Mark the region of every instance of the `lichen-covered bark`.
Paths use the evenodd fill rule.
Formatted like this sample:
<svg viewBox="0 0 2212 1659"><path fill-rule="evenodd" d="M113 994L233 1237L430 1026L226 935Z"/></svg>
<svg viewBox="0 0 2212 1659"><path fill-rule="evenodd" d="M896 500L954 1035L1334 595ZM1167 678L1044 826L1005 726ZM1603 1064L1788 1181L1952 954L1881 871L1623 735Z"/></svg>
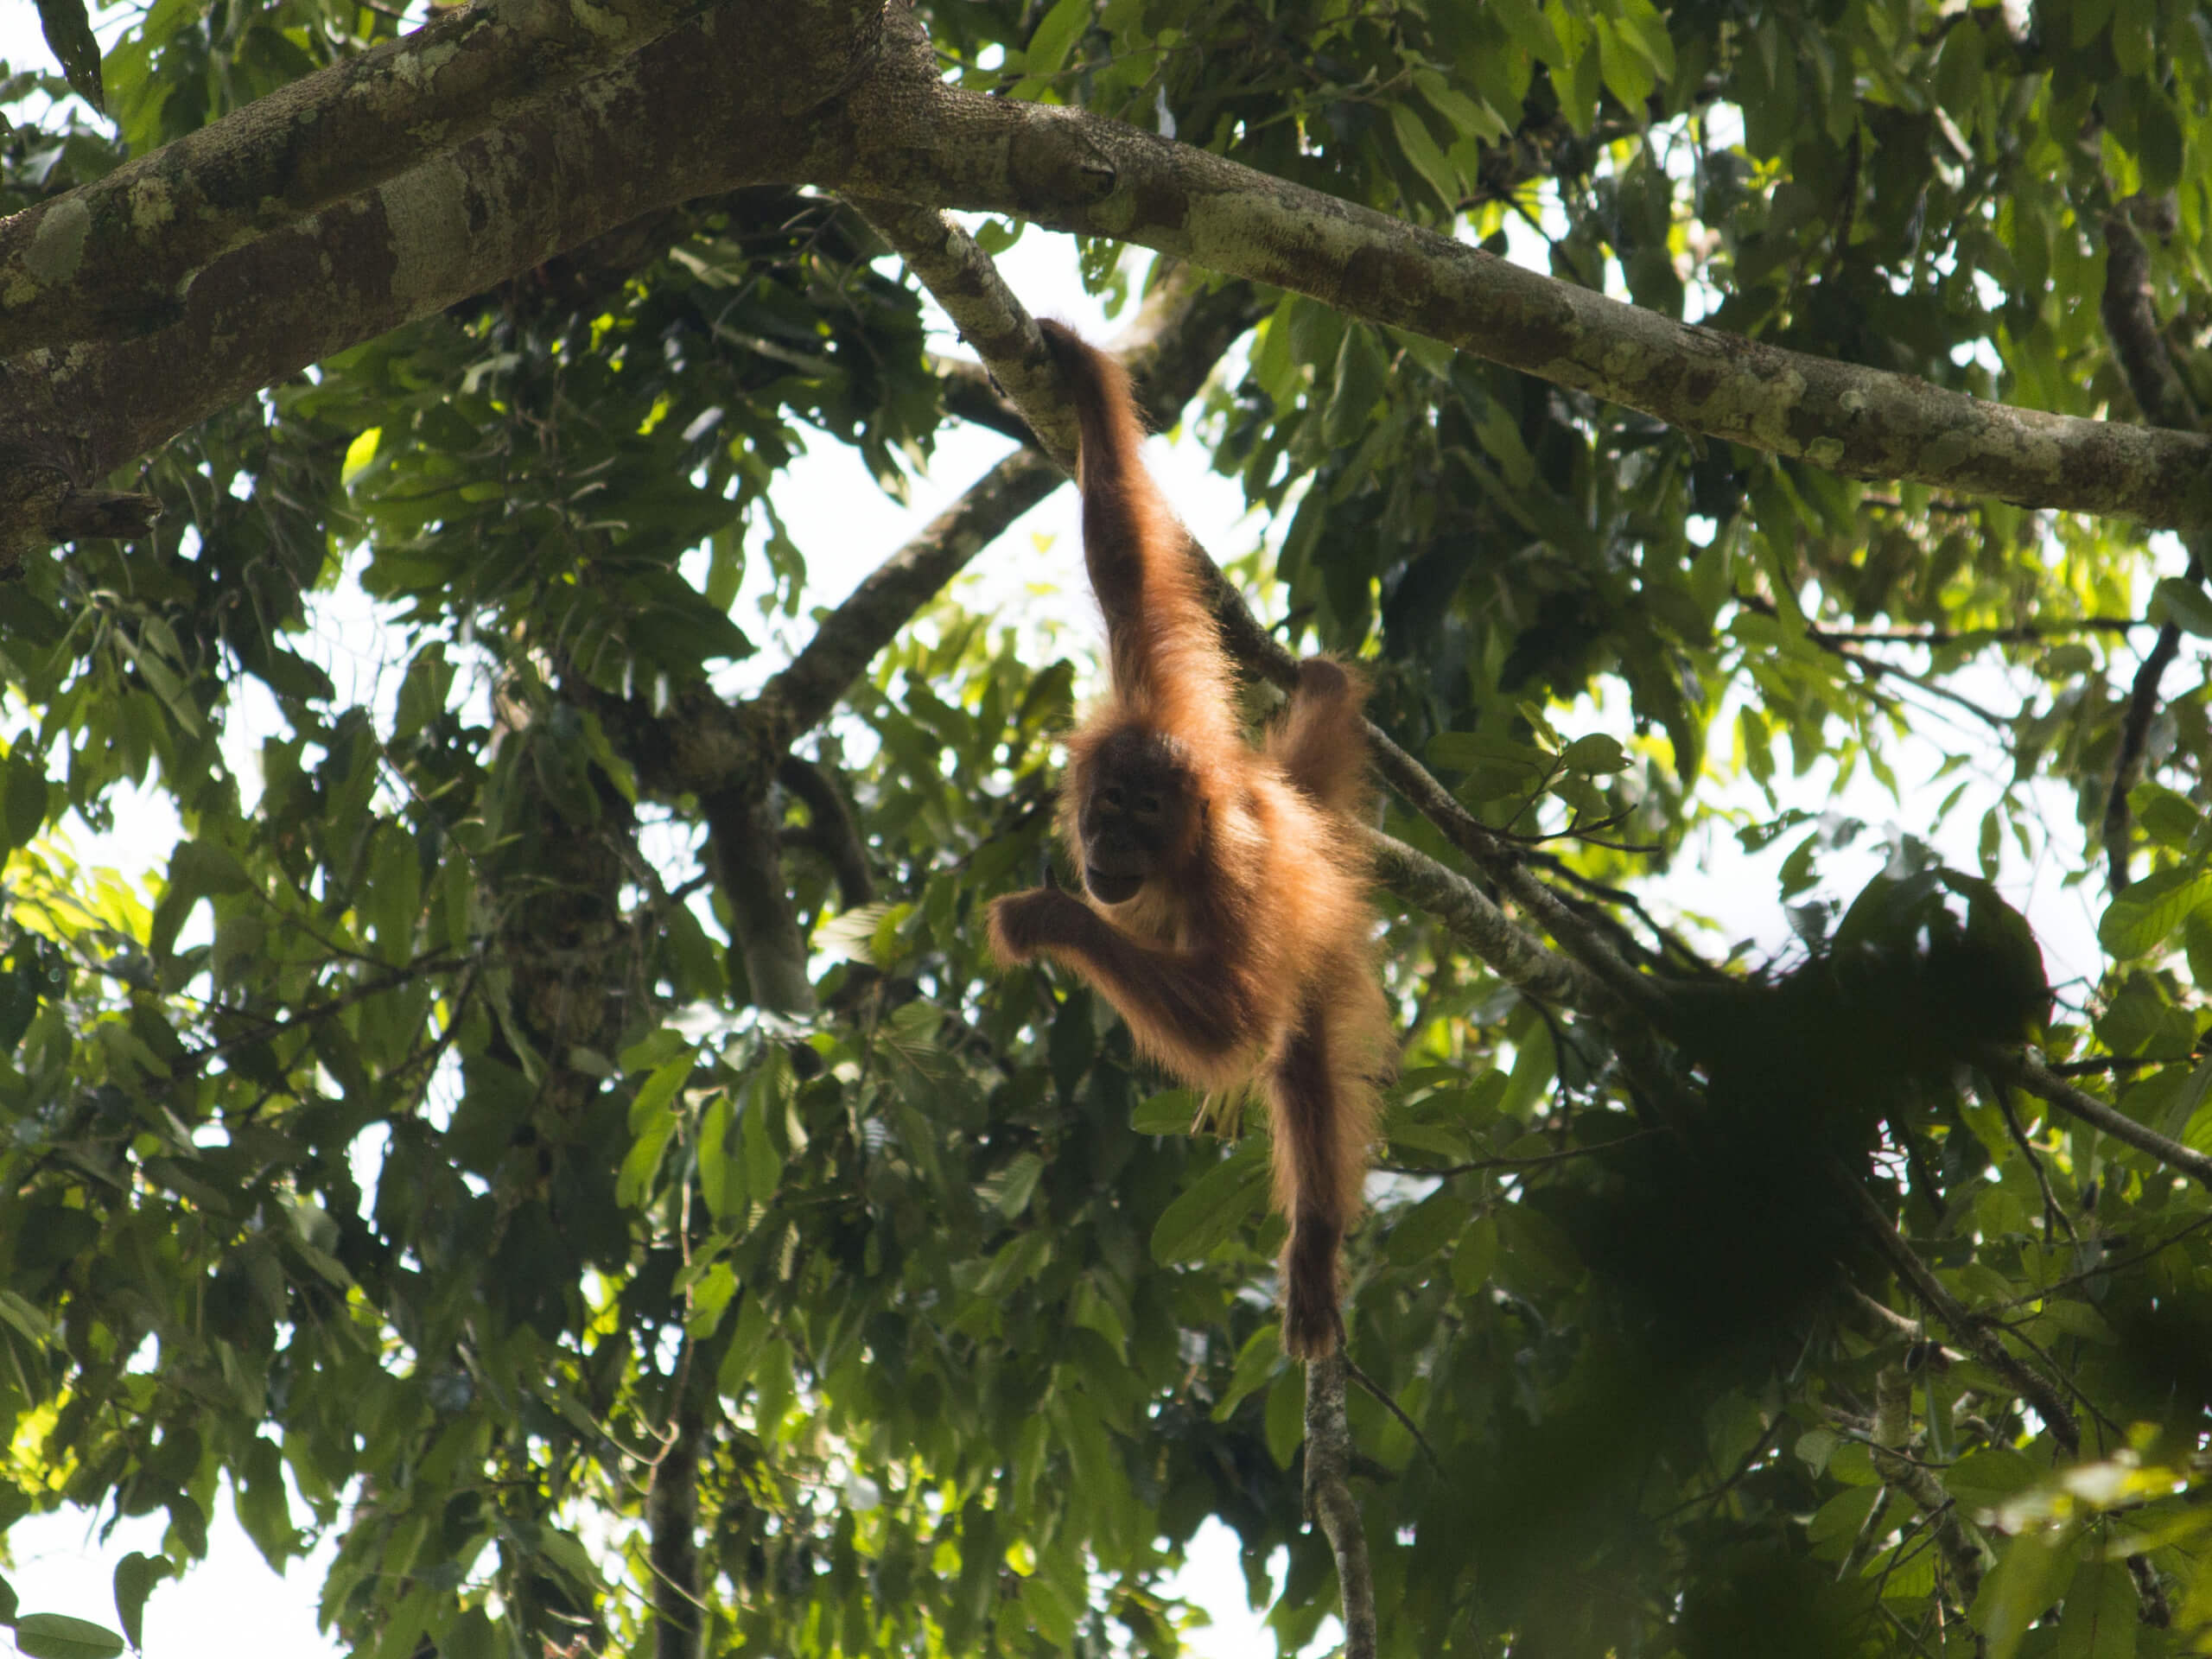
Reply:
<svg viewBox="0 0 2212 1659"><path fill-rule="evenodd" d="M0 360L0 458L19 449L85 484L219 410L327 356L486 289L644 213L739 184L803 173L802 128L751 88L758 35L734 5L676 32L564 97L308 219L253 241L215 261L194 277L168 327L121 341L80 340Z"/></svg>
<svg viewBox="0 0 2212 1659"><path fill-rule="evenodd" d="M77 260L73 276L48 276L7 308L8 327L42 346L0 363L0 472L60 473L79 489L214 410L334 352L495 284L645 212L750 182L812 183L893 201L999 211L1150 246L1212 270L1306 293L1361 318L1404 327L1699 431L1860 477L1903 478L2037 505L2180 524L2190 486L2212 465L2212 440L2192 433L2069 418L1978 401L1909 378L1816 359L1665 319L1224 159L1081 112L963 92L944 85L911 12L870 0L726 0L703 18L664 35L605 73L537 99L510 120L321 211L234 247L197 273L164 327L115 341L79 338L82 323L143 297L124 262ZM253 154L267 105L240 111L192 140L218 155ZM172 266L213 233L181 219L133 232L142 251L180 238ZM88 247L99 216L86 190L44 206L39 223L81 215ZM210 179L190 188L229 204L233 233L242 191ZM173 145L147 177L190 170L188 150ZM0 240L41 234L26 215L0 224ZM645 29L656 0L630 0L619 14ZM40 533L44 521L0 524L0 540ZM505 86L487 65L472 85ZM308 134L335 116L318 107Z"/></svg>
<svg viewBox="0 0 2212 1659"><path fill-rule="evenodd" d="M2190 485L2212 465L2212 440L2190 433L2062 416L1974 399L1910 378L1808 356L1670 319L1516 266L1484 251L1212 155L1075 111L941 90L925 123L872 124L841 186L880 195L1023 215L1054 228L1126 239L1222 271L1304 293L1356 316L1412 330L1497 362L1643 410L1681 427L1858 477L1907 479L2031 505L2178 524Z"/></svg>
<svg viewBox="0 0 2212 1659"><path fill-rule="evenodd" d="M389 179L520 112L526 104L611 67L698 10L696 0L505 0L456 11L415 33L292 84L219 122L130 162L88 187L0 222L0 355L108 332L128 336L172 321L189 274L221 253Z"/></svg>

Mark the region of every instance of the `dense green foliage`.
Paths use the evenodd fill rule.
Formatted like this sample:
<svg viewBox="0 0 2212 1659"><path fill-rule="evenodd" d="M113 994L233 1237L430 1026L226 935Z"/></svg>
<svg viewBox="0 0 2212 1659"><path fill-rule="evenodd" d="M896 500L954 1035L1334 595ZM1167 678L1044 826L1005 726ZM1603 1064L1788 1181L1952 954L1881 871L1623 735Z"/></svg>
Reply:
<svg viewBox="0 0 2212 1659"><path fill-rule="evenodd" d="M1293 1648L1337 1605L1330 1554L1300 1515L1300 1376L1276 1345L1263 1138L1187 1135L1196 1103L1136 1064L1112 1013L1067 978L990 968L976 906L1034 873L1075 673L944 602L927 610L798 747L851 804L875 893L842 891L822 803L777 792L789 891L817 954L820 1013L756 1012L700 793L661 787L686 720L755 648L742 581L803 640L817 594L776 498L802 429L856 446L887 484L925 461L943 408L916 289L849 209L799 191L757 190L657 216L230 411L147 460L158 538L63 548L0 590L5 933L0 970L0 1523L67 1502L168 1517L168 1560L188 1567L224 1490L270 1560L337 1532L326 1619L379 1659L641 1648L647 1484L671 1446L696 1439L713 1652L1174 1652L1180 1611L1158 1586L1206 1516L1291 1565L1274 1624ZM1706 1043L1673 1033L1706 1105L1685 1145L1616 1063L1620 1032L1515 992L1438 923L1385 897L1384 962L1406 1037L1375 1209L1351 1250L1351 1353L1421 1427L1435 1461L1370 1397L1351 1402L1386 1653L2158 1655L2200 1646L2212 1625L2199 1463L2212 1397L2212 1196L2182 1173L1951 1061L2005 1023L1943 975L1947 940L2022 960L2003 892L2050 862L2104 907L2103 825L2135 666L2159 621L2212 633L2194 581L2151 589L2154 550L2131 526L1839 480L1284 298L1228 361L1197 427L1277 534L1256 592L1296 642L1370 660L1379 722L1488 823L1527 832L1603 825L1531 850L1615 953L1715 998ZM1556 275L1773 341L2049 410L2140 418L2097 304L2113 224L2147 244L2160 342L2184 385L2212 398L2212 29L2189 0L2050 0L2028 14L1911 0L996 2L920 9L966 83L1084 105L1491 245L1539 223ZM2212 734L2193 646L2150 724L2135 884L2103 910L2101 965L2056 986L2044 1046L2133 1119L2212 1150L2200 981L2212 971ZM106 57L107 122L68 107L5 138L0 207L61 192L393 29L342 0L159 0ZM1804 944L1765 989L1669 898L1669 868L1727 835L1770 849ZM1816 1173L1840 1158L1995 1345L2058 1380L2079 1451L1871 1251ZM173 802L185 836L143 880L79 868L54 834L67 813L103 828L132 785ZM344 694L297 646L326 594L353 582L386 605L395 659ZM1822 861L1888 834L1889 872L1847 916ZM1851 778L1896 792L1887 833L1822 811ZM1441 834L1392 801L1389 831L1456 865ZM1101 292L1138 269L1103 244L1083 255ZM1936 841L1980 848L1974 877L1936 868Z"/></svg>

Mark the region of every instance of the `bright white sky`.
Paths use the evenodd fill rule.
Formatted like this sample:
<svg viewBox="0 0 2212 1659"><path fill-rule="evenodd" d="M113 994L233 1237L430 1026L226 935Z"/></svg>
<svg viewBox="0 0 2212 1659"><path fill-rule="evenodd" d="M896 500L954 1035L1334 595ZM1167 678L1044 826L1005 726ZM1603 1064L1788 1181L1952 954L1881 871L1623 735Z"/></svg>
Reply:
<svg viewBox="0 0 2212 1659"><path fill-rule="evenodd" d="M831 603L1008 449L1005 438L955 423L942 433L929 477L915 480L911 506L881 495L850 450L827 439L791 471L776 499L811 569L810 605ZM157 1659L232 1659L243 1648L265 1659L307 1659L339 1651L317 1631L314 1607L328 1556L321 1550L280 1580L263 1561L224 1504L211 1530L211 1557L184 1581L159 1586L146 1607L147 1651ZM1073 622L1072 647L1098 632L1095 610L1083 588L1073 493L1057 493L977 560L956 592L972 608ZM110 1588L114 1563L131 1549L159 1554L160 1518L122 1522L105 1540L81 1512L20 1522L6 1537L6 1574L29 1611L62 1612L116 1625ZM2094 920L2101 888L2063 890L2058 880L2082 861L2069 802L2052 790L2045 823L2056 843L2029 865L2012 854L2000 887L2035 922L2054 982L2095 969ZM1746 938L1771 952L1789 938L1774 880L1783 845L1751 860L1719 835L1665 876L1663 910L1713 917L1726 938ZM1272 1639L1245 1605L1235 1535L1211 1522L1199 1534L1178 1588L1209 1609L1216 1623L1190 1641L1198 1659L1241 1659L1272 1649ZM1198 537L1224 560L1249 551L1259 533L1234 483L1212 474L1199 447L1180 435L1153 439L1148 457ZM1117 328L1080 288L1071 240L1032 228L999 263L1032 310L1064 318L1097 338ZM1916 828L1954 780L1913 791L1943 760L1932 742L1904 755L1898 775L1908 789L1902 808L1863 777L1831 804L1827 775L1818 769L1790 792L1807 807L1834 805L1878 827L1894 820ZM381 658L373 613L357 593L334 596L302 651L329 669L345 697L375 683ZM157 806L124 815L116 836L74 838L88 859L138 871L162 865L176 833L174 817ZM22 0L0 0L0 57L16 68L51 64L31 7ZM1942 838L1944 855L1961 868L1975 868L1973 842L1978 814L2003 779L1975 783L1972 810L1954 813L1959 829ZM1823 893L1847 897L1875 871L1880 854L1872 847L1828 861ZM235 713L236 740L226 746L244 774L273 710L262 713L245 699ZM754 684L805 637L799 631L770 635L764 654L735 672ZM1623 727L1624 710L1592 708L1568 732ZM1726 797L1750 820L1767 816L1757 792L1740 784ZM749 585L738 603L741 625L762 638L757 588ZM2020 693L1993 675L1984 690L1999 709L2014 707ZM1514 257L1542 270L1542 255L1518 224ZM940 315L938 350L959 349ZM1968 728L1959 739L1979 747L1982 734Z"/></svg>

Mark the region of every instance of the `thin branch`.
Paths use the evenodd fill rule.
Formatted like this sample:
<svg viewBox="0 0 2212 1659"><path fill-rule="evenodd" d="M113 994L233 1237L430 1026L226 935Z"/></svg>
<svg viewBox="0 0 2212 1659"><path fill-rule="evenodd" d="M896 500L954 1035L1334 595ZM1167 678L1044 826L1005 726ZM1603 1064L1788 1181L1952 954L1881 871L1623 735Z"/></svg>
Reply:
<svg viewBox="0 0 2212 1659"><path fill-rule="evenodd" d="M2114 211L2104 222L2108 260L2099 312L2127 385L2145 419L2159 426L2194 430L2199 427L2199 412L2165 347L2152 304L2148 251L2125 214ZM2178 653L2182 631L2177 622L2168 620L2140 664L2131 688L2102 824L2109 891L2116 896L2129 887L2132 823L2129 795L2142 774L2148 734L2158 706L2163 675ZM2186 578L2191 585L2202 584L2206 549L2191 536Z"/></svg>
<svg viewBox="0 0 2212 1659"><path fill-rule="evenodd" d="M1406 844L1370 828L1360 826L1378 880L1410 906L1437 918L1491 969L1516 987L1540 1000L1563 1002L1589 1013L1610 1012L1618 1004L1583 964L1551 950L1513 922L1473 882Z"/></svg>
<svg viewBox="0 0 2212 1659"><path fill-rule="evenodd" d="M874 569L822 622L812 639L762 690L758 702L778 709L782 728L794 735L819 725L877 654L963 568L1007 527L1065 481L1062 469L1036 450L1024 448L1007 454L902 547Z"/></svg>
<svg viewBox="0 0 2212 1659"><path fill-rule="evenodd" d="M2047 1239L2054 1239L2062 1225L2070 1239L2079 1237L2070 1218L2059 1202L2051 1185L2044 1163L2030 1140L2013 1107L2011 1090L2000 1082L1990 1091L2005 1122L2010 1135L2028 1162L2035 1176L2044 1203Z"/></svg>
<svg viewBox="0 0 2212 1659"><path fill-rule="evenodd" d="M2030 644L2083 632L2124 633L2152 625L2140 618L2088 616L2019 624L2004 627L1971 629L1928 628L1890 629L1823 627L1825 638L1847 644L1886 644L1933 648L1952 645Z"/></svg>
<svg viewBox="0 0 2212 1659"><path fill-rule="evenodd" d="M1970 1605L1980 1587L1986 1563L1984 1542L1959 1514L1955 1502L1928 1468L1903 1453L1910 1434L1912 1382L1900 1363L1884 1366L1877 1375L1875 1425L1870 1449L1875 1466L1885 1484L1903 1493L1928 1520L1939 1548L1957 1584L1959 1605Z"/></svg>
<svg viewBox="0 0 2212 1659"><path fill-rule="evenodd" d="M1444 1179L1465 1173L1503 1169L1524 1169L1605 1154L1662 1132L1656 1129L1642 1129L1603 1143L1521 1157L1496 1157L1474 1160L1441 1167L1379 1165L1376 1166L1410 1175Z"/></svg>
<svg viewBox="0 0 2212 1659"><path fill-rule="evenodd" d="M1421 1429L1393 1396L1370 1375L1344 1356L1344 1362L1350 1376L1364 1389L1406 1429L1438 1475L1443 1475L1443 1467L1433 1446Z"/></svg>
<svg viewBox="0 0 2212 1659"><path fill-rule="evenodd" d="M2038 1059L1993 1050L1978 1056L1975 1062L1993 1077L2023 1088L2113 1138L2145 1154L2212 1190L2212 1159L2126 1116L2114 1107L2069 1084Z"/></svg>
<svg viewBox="0 0 2212 1659"><path fill-rule="evenodd" d="M1344 1659L1375 1659L1378 1643L1377 1618L1368 1550L1361 1516L1348 1484L1353 1447L1345 1408L1348 1361L1340 1352L1307 1363L1305 1418L1305 1488L1306 1509L1330 1544L1337 1567L1344 1630Z"/></svg>
<svg viewBox="0 0 2212 1659"><path fill-rule="evenodd" d="M1926 1262L1907 1244L1856 1174L1838 1162L1833 1167L1834 1180L1860 1223L1860 1228L1910 1289L1977 1358L2035 1408L2062 1447L2070 1454L2079 1454L2081 1436L2075 1416L2050 1381L2003 1345L1986 1322L1965 1307L1942 1285Z"/></svg>
<svg viewBox="0 0 2212 1659"><path fill-rule="evenodd" d="M1854 650L1853 639L1808 621L1804 626L1804 636L1821 649L1875 678L1897 677L1927 694L1949 702L2001 733L2010 728L2011 720L1924 675ZM1778 620L1780 613L1773 601L1759 595L1738 592L1735 596L1737 604L1762 616Z"/></svg>
<svg viewBox="0 0 2212 1659"><path fill-rule="evenodd" d="M838 882L840 905L849 911L871 902L874 895L874 878L868 866L865 845L843 793L822 765L786 754L779 766L777 776L783 786L806 804L811 819L809 843L830 863Z"/></svg>

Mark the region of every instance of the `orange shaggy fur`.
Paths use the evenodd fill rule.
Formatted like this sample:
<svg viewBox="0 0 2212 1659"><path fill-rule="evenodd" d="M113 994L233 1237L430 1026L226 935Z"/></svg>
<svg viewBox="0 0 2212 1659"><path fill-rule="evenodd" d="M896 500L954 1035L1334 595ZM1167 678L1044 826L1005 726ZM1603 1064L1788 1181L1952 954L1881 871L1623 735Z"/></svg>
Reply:
<svg viewBox="0 0 2212 1659"><path fill-rule="evenodd" d="M1072 735L1060 813L1061 833L1083 861L1084 814L1100 783L1100 749L1134 733L1174 761L1184 809L1173 840L1135 896L1114 904L1050 887L998 899L989 915L994 950L1009 963L1044 954L1076 970L1116 1006L1143 1050L1190 1083L1211 1090L1258 1084L1273 1117L1275 1199L1291 1224L1282 1262L1285 1348L1307 1358L1333 1352L1343 1339L1337 1276L1340 1240L1360 1212L1378 1077L1388 1067L1389 1015L1375 973L1363 854L1351 829L1366 795L1362 677L1330 659L1307 659L1285 715L1256 749L1245 740L1234 713L1232 674L1182 528L1140 461L1141 429L1123 370L1059 324L1043 327L1078 408L1086 565L1109 629L1112 692Z"/></svg>

